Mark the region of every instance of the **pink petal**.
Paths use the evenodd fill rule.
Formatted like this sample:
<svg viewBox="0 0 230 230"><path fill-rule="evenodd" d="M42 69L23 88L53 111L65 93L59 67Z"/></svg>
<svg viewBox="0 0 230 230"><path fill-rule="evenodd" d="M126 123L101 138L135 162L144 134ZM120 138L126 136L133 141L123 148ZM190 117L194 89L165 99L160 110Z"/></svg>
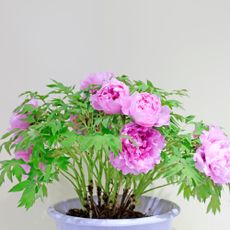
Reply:
<svg viewBox="0 0 230 230"><path fill-rule="evenodd" d="M161 111L159 115L159 118L156 124L155 125L156 127L160 127L165 125L169 125L170 121L170 115L171 111L169 107L167 106L163 106L161 109Z"/></svg>

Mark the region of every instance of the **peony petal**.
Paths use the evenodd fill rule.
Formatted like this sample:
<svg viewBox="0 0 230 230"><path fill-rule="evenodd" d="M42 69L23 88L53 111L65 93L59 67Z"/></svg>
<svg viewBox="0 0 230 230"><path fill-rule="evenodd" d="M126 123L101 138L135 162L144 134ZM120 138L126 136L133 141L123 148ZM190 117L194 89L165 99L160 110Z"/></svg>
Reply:
<svg viewBox="0 0 230 230"><path fill-rule="evenodd" d="M93 73L87 76L85 80L80 83L80 89L83 90L91 85L102 85L103 83L104 82L109 80L115 77L115 74L111 72L100 72L98 73Z"/></svg>
<svg viewBox="0 0 230 230"><path fill-rule="evenodd" d="M125 136L129 136L132 140L125 138L121 138L122 144L122 151L119 155L115 157L112 153L110 156L110 161L113 166L114 167L122 172L124 175L129 174L137 175L142 173L146 173L152 170L155 166L155 165L160 163L161 157L161 152L165 145L165 139L160 132L152 128L146 128L135 123L129 123L124 126L122 130L121 134Z"/></svg>
<svg viewBox="0 0 230 230"><path fill-rule="evenodd" d="M160 127L165 125L169 125L170 121L170 115L171 111L169 107L167 106L163 106L161 109L161 111L159 115L158 121L156 122L155 127Z"/></svg>
<svg viewBox="0 0 230 230"><path fill-rule="evenodd" d="M200 137L201 145L197 150L194 156L195 165L198 170L203 173L208 177L212 179L214 183L219 184L226 184L230 183L230 142L227 137L220 128L214 126L210 126L209 131L204 131Z"/></svg>
<svg viewBox="0 0 230 230"><path fill-rule="evenodd" d="M124 97L121 102L122 109L121 107L121 109L123 114L126 115L130 115L130 109L132 101L132 96L126 96L128 97Z"/></svg>

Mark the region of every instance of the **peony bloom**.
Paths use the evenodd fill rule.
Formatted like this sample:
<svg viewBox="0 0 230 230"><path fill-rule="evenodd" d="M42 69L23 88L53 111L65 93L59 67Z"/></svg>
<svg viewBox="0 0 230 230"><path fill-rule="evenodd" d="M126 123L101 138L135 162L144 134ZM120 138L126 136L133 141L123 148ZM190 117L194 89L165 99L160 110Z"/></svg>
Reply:
<svg viewBox="0 0 230 230"><path fill-rule="evenodd" d="M27 128L31 125L29 123L24 120L28 117L27 116L26 114L14 113L13 114L10 120L10 130L17 129L15 128L23 130L29 129ZM38 101L36 99L32 99L26 104L30 104L34 107L38 107Z"/></svg>
<svg viewBox="0 0 230 230"><path fill-rule="evenodd" d="M90 100L92 105L95 110L103 111L107 114L116 114L121 113L121 110L122 100L129 95L129 88L124 83L117 80L117 79L113 79L108 82L106 82L102 85L101 89L97 91L93 96L92 94Z"/></svg>
<svg viewBox="0 0 230 230"><path fill-rule="evenodd" d="M82 81L80 85L80 89L82 90L90 86L91 85L98 85L100 86L104 83L102 82L108 81L116 76L113 73L109 72L100 72L98 73L93 73L87 76L87 78L83 81Z"/></svg>
<svg viewBox="0 0 230 230"><path fill-rule="evenodd" d="M78 120L77 122L78 116L79 115L71 115L70 117L70 121L74 123L76 126L77 128L78 124Z"/></svg>
<svg viewBox="0 0 230 230"><path fill-rule="evenodd" d="M140 126L134 123L130 123L125 125L121 133L121 135L129 136L131 138L121 138L122 144L122 151L116 158L112 152L110 156L110 161L113 166L119 170L121 170L123 174L132 174L136 175L142 173L147 173L154 168L155 165L160 163L161 157L161 152L165 146L165 140L163 136L162 136L160 132L152 128L148 128Z"/></svg>
<svg viewBox="0 0 230 230"><path fill-rule="evenodd" d="M30 157L32 154L32 147L27 150L28 151L22 150L15 152L15 159L17 160L21 159L27 163L31 162L30 161ZM27 175L30 171L31 167L27 164L22 164L21 166L24 170ZM43 172L45 169L45 168L44 164L40 163L39 162L39 167ZM26 178L25 176L24 178Z"/></svg>
<svg viewBox="0 0 230 230"><path fill-rule="evenodd" d="M194 160L196 165L196 168L207 176L211 178L216 184L223 184L230 183L230 142L226 136L220 128L213 126L208 131L204 131L200 138L202 144L197 150L194 156Z"/></svg>
<svg viewBox="0 0 230 230"><path fill-rule="evenodd" d="M32 148L28 148L30 149L28 151L22 150L15 152L15 159L17 160L21 159L26 162L28 163L29 161L29 159L32 153ZM24 170L27 175L30 171L30 166L26 164L22 164L21 166Z"/></svg>
<svg viewBox="0 0 230 230"><path fill-rule="evenodd" d="M151 126L159 127L165 125L169 125L170 119L170 110L168 106L163 106L162 107L161 102L159 97L155 95L147 93L138 93L125 99L122 104L122 110L123 114L131 116L135 122L136 123L144 127L153 127Z"/></svg>
<svg viewBox="0 0 230 230"><path fill-rule="evenodd" d="M25 162L29 162L29 159L32 153L32 149L31 147L28 151L22 150L15 152L15 159L18 159L16 160L21 159L25 161Z"/></svg>
<svg viewBox="0 0 230 230"><path fill-rule="evenodd" d="M38 100L34 99L32 99L26 104L29 104L35 107L38 107L39 105L39 104Z"/></svg>
<svg viewBox="0 0 230 230"><path fill-rule="evenodd" d="M10 130L16 129L17 127L17 129L26 130L30 125L29 123L24 120L28 117L24 114L14 113L13 114L10 120Z"/></svg>
<svg viewBox="0 0 230 230"><path fill-rule="evenodd" d="M24 120L27 118L27 114L25 114L13 113L13 115L10 120L10 130L17 129L15 128L22 130L26 130L29 128L30 124ZM16 152L15 153L15 158L16 160L21 159L28 163L29 161L29 159L32 153L32 148L30 148L26 151L24 150L20 150ZM38 100L34 99L32 99L26 104L30 104L34 107L38 107ZM21 166L27 174L30 172L30 166L27 164L22 164ZM23 136L18 136L16 140L15 139L14 144L17 144L21 142L23 138ZM14 135L16 136L18 132L14 132L16 133Z"/></svg>

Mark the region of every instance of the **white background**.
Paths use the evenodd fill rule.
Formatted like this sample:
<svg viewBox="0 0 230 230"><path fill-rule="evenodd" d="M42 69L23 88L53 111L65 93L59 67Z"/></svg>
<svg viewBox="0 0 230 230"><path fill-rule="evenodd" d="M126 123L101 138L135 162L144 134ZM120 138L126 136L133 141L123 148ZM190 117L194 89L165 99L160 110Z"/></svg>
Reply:
<svg viewBox="0 0 230 230"><path fill-rule="evenodd" d="M230 1L218 0L157 0L29 0L0 0L0 128L0 134L7 129L9 117L12 111L20 101L17 97L19 93L28 89L44 91L47 83L53 78L68 84L77 84L87 73L106 70L115 72L119 74L127 74L134 79L149 79L159 86L168 89L188 88L191 97L185 100L186 113L197 114L198 119L203 119L211 124L218 124L225 127L225 132L230 134L230 110L229 105L230 89ZM0 188L0 229L9 230L37 230L44 229L55 230L54 222L47 216L46 210L49 205L60 200L75 196L70 186L65 183L61 183L50 186L48 199L43 203L38 202L29 212L16 208L19 195L7 193L11 185L7 183ZM206 214L206 206L195 201L185 202L182 197L176 197L176 188L171 188L162 192L161 196L175 201L182 207L182 214L174 221L174 229L179 230L211 230L218 229L229 230L230 206L229 192L225 192L222 199L222 213L216 215ZM8 156L3 153L0 157L2 159Z"/></svg>

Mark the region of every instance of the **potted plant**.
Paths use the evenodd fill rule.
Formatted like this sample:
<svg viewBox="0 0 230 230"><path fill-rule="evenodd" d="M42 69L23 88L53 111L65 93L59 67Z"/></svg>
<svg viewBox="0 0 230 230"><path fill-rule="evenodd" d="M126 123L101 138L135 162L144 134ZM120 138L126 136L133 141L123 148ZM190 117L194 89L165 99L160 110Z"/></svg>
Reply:
<svg viewBox="0 0 230 230"><path fill-rule="evenodd" d="M220 199L223 186L230 184L230 142L221 129L215 126L209 126L202 122L196 122L193 115L185 116L181 115L176 111L183 106L177 98L186 95L186 90L178 90L170 92L160 89L150 82L132 81L126 76L116 76L112 73L105 72L90 75L81 83L80 90L66 86L59 82L55 81L48 85L48 93L43 95L36 92L27 91L21 95L25 98L21 105L16 108L10 121L10 127L2 138L1 151L5 150L12 155L12 159L1 162L0 177L0 186L7 177L11 182L15 178L18 182L9 192L22 192L19 206L28 209L34 204L37 199L42 199L47 196L47 186L56 181L62 176L70 182L76 192L76 198L59 203L48 209L49 213L56 221L59 230L92 229L131 229L138 230L146 228L151 229L167 230L171 229L171 221L179 212L179 207L171 201L145 196L148 192L174 184L178 186L180 192L187 200L191 197L196 198L201 202L209 201L207 210L215 213L220 210Z"/></svg>

